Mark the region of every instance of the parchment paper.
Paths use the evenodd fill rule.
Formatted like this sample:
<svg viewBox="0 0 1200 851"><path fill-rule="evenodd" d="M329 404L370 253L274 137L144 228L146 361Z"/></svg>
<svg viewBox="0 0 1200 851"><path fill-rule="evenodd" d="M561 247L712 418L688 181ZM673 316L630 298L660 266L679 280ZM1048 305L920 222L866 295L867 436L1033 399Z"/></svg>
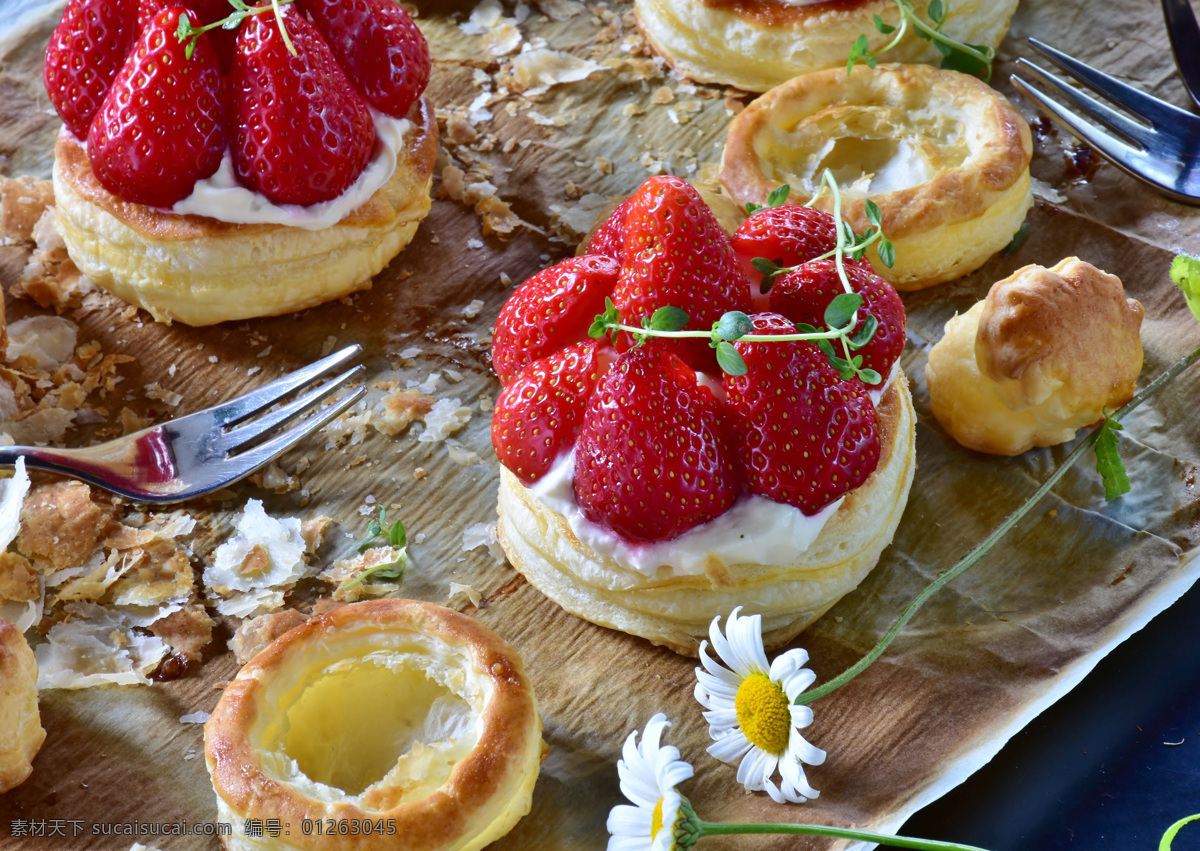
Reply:
<svg viewBox="0 0 1200 851"><path fill-rule="evenodd" d="M1196 493L1200 372L1194 370L1126 421L1123 443L1134 491L1106 504L1096 474L1083 462L987 559L947 588L916 617L886 656L850 685L815 705L816 721L805 734L830 755L808 775L822 796L806 805L784 807L741 791L731 769L705 754L708 737L692 693L694 661L567 615L484 549L462 550L463 529L495 519L496 463L490 446L488 410L498 391L488 360L489 328L511 286L572 251L594 205L627 194L657 169L711 181L738 93L681 84L646 59L625 3L557 3L536 4L516 26L524 38L600 65L587 79L482 104L476 98L512 77L512 56L489 57L480 38L460 31L475 4L419 2L419 22L437 58L428 94L439 109L445 140L441 162L488 181L523 222L510 235L485 234L473 197L457 202L439 180L433 211L413 242L377 279L369 292L296 315L199 330L125 318L114 300L72 314L85 338L139 358L124 371L130 389L155 381L185 397L177 410L156 410L137 392L125 404L157 418L210 405L317 357L330 340L363 343L370 378L422 379L435 370L454 369L463 380L439 388L474 409L455 451L416 440L420 425L392 440L371 431L361 444L325 450L319 437L283 458L285 471L309 461L301 491L280 495L243 483L221 498L191 506L206 530L192 545L201 560L225 536L229 518L250 497L262 498L274 515L330 515L340 524L320 556L323 564L348 555L367 522L360 512L369 496L397 508L416 544L397 594L445 603L453 580L481 591L484 604L466 609L518 647L533 680L552 749L536 788L533 810L497 848L603 848L607 811L620 800L615 764L624 737L660 710L674 721L669 738L698 771L682 790L708 820L806 821L892 830L991 758L1022 725L1074 685L1106 652L1175 600L1199 575L1200 503ZM1160 199L1106 164L1079 181L1065 167L1063 133L1038 133L1033 171L1041 182L1027 242L962 281L908 296L909 342L903 361L918 410L916 482L896 540L868 579L800 638L821 681L834 676L872 646L919 589L974 545L1046 477L1070 446L1003 460L965 452L946 437L931 416L922 375L926 356L948 318L982 297L990 284L1027 262L1051 265L1071 253L1118 275L1146 308L1144 383L1200 343L1200 332L1165 275L1172 252L1193 247L1200 223L1194 210ZM92 836L101 824L212 821L216 804L203 767L201 726L177 721L183 714L211 710L237 666L224 644L234 625L226 622L204 668L178 680L142 687L43 691L40 710L49 736L25 784L0 797L0 848L127 848L136 838L169 849L212 849L213 839ZM1177 103L1183 103L1156 3L1092 4L1079 0L1022 3L994 82L1031 121L1037 113L1007 83L1010 64L1031 34ZM41 51L62 6L9 2L0 14L0 174L48 176L57 121L41 88ZM7 834L14 819L69 820L67 838L15 839ZM741 841L705 840L702 847L837 848L830 840L765 838ZM0 280L10 288L26 259L21 248L0 248ZM480 137L445 132L452 115L473 125ZM10 319L37 310L9 297Z"/></svg>

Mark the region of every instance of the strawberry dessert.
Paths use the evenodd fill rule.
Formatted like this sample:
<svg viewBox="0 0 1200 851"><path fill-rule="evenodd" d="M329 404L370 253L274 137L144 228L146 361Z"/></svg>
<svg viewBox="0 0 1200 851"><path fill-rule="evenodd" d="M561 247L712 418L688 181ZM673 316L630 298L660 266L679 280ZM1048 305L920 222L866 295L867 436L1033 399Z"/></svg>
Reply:
<svg viewBox="0 0 1200 851"><path fill-rule="evenodd" d="M678 177L651 177L597 229L583 252L531 277L514 292L497 318L492 362L503 387L493 415L493 444L501 463L500 540L514 566L550 598L581 617L694 655L713 617L740 605L762 616L768 645L784 645L861 581L890 541L903 511L914 470L914 419L906 380L898 365L905 338L904 307L896 292L865 263L838 254L838 230L829 215L792 204L754 212L732 236L723 230L696 190ZM775 270L762 281L764 260Z"/></svg>
<svg viewBox="0 0 1200 851"><path fill-rule="evenodd" d="M437 143L436 121L422 93L430 77L430 55L421 31L393 0L307 0L247 7L221 0L71 0L45 51L45 85L62 122L54 170L57 222L74 263L97 282L160 319L197 325L297 310L361 289L407 244L430 207L429 190Z"/></svg>

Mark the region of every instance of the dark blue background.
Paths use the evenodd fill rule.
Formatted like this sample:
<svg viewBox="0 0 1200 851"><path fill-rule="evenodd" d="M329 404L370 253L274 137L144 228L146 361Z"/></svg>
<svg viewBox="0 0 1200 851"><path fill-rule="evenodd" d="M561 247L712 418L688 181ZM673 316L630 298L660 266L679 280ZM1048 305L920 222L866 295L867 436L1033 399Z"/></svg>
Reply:
<svg viewBox="0 0 1200 851"><path fill-rule="evenodd" d="M904 835L968 843L994 851L1119 851L1156 850L1163 833L1173 823L1200 810L1200 584L1107 656L1078 686L1014 737L988 765L940 800L913 816L900 832ZM1184 826L1174 841L1172 851L1200 851L1200 820Z"/></svg>

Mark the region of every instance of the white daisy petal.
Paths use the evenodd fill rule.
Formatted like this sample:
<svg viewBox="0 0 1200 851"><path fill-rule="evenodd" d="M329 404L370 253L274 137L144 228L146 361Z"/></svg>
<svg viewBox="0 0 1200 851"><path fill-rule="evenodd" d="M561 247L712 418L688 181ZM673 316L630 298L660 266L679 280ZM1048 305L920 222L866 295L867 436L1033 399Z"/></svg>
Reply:
<svg viewBox="0 0 1200 851"><path fill-rule="evenodd" d="M774 783L767 779L764 783L762 790L767 792L770 797L777 803L785 803L789 801Z"/></svg>
<svg viewBox="0 0 1200 851"><path fill-rule="evenodd" d="M610 833L615 835L640 833L648 835L652 821L652 812L640 807L621 804L616 806L610 811L607 822L607 827Z"/></svg>
<svg viewBox="0 0 1200 851"><path fill-rule="evenodd" d="M802 802L808 798L816 798L820 793L809 785L801 763L791 759L785 759L780 762L780 774L783 781L782 790L787 797L794 799L798 802Z"/></svg>
<svg viewBox="0 0 1200 851"><path fill-rule="evenodd" d="M609 834L608 851L645 851L649 848L659 851L674 851L674 828L682 817L681 806L682 798L674 787L693 776L693 768L680 759L677 747L661 744L662 731L671 724L660 712L647 721L639 746L637 731L632 732L625 741L617 767L622 792L635 806L617 805L610 811L607 823ZM654 810L662 803L663 827L655 837L650 835L654 820Z"/></svg>
<svg viewBox="0 0 1200 851"><path fill-rule="evenodd" d="M719 761L732 764L743 757L753 746L740 731L734 731L722 738L717 740L707 748L707 752Z"/></svg>
<svg viewBox="0 0 1200 851"><path fill-rule="evenodd" d="M784 682L796 672L802 669L809 659L807 651L802 648L794 648L776 657L771 663L769 675L772 680L779 682Z"/></svg>
<svg viewBox="0 0 1200 851"><path fill-rule="evenodd" d="M797 733L793 732L792 736L789 742L788 753L793 755L800 761L806 764L815 766L823 764L827 755L824 750L813 745Z"/></svg>

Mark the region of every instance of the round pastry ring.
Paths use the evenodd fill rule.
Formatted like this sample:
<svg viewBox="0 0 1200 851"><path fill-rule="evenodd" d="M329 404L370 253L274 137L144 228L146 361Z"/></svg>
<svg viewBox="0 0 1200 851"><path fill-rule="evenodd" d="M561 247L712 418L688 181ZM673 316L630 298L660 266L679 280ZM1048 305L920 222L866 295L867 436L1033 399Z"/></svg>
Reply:
<svg viewBox="0 0 1200 851"><path fill-rule="evenodd" d="M531 687L516 652L496 634L467 616L433 604L399 599L383 599L344 606L290 630L249 661L225 690L205 727L205 757L218 799L218 821L233 824L234 835L221 838L225 849L364 849L404 847L409 850L479 849L507 833L528 811L543 752L542 725ZM464 741L476 736L465 756L429 759L409 740L409 752L394 757L388 743L399 739L423 702L425 715L430 715L429 695L435 692L465 701L473 714L458 728ZM330 756L344 741L330 739L329 727L345 734L345 752L360 761L400 765L415 752L420 765L445 774L425 783L400 773L387 785L388 772L359 792L349 792L309 775L312 765L347 768L344 754ZM243 826L247 818L277 821L285 830L273 841L244 836ZM401 688L408 699L399 701L386 691ZM388 717L397 717L395 730L387 728Z"/></svg>

